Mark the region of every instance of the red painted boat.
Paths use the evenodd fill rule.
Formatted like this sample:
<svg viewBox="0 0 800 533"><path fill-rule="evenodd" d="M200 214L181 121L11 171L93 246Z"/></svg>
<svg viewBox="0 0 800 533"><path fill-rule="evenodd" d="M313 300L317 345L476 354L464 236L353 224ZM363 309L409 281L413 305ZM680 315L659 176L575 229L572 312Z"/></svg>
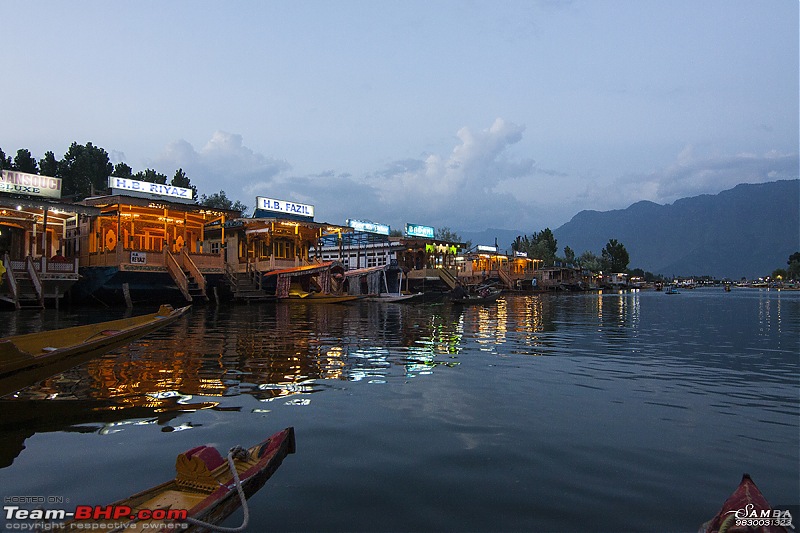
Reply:
<svg viewBox="0 0 800 533"><path fill-rule="evenodd" d="M227 461L216 449L208 446L199 446L177 456L176 464L176 478L109 505L76 509L74 520L63 525L68 530L91 530L109 532L134 531L209 531L241 506L245 505L245 528L249 517L245 500L261 488L277 469L287 455L295 452L294 428L288 427L248 449L237 448L232 450ZM236 471L236 476L230 468L231 461Z"/></svg>
<svg viewBox="0 0 800 533"><path fill-rule="evenodd" d="M748 474L744 474L739 486L725 502L717 515L700 529L700 533L787 533L787 529L777 523L782 520L776 518L771 506ZM791 523L791 517L787 520Z"/></svg>

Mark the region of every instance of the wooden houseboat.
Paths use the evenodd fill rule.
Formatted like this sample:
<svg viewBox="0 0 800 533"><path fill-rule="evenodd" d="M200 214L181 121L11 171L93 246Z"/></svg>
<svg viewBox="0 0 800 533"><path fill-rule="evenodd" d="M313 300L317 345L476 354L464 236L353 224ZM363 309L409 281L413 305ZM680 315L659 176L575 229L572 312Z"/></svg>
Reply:
<svg viewBox="0 0 800 533"><path fill-rule="evenodd" d="M458 271L459 280L465 285L475 285L487 282L493 282L509 290L524 290L531 287L537 268L541 266L542 260L529 258L523 252L516 252L512 255L503 254L498 251L496 246L488 246L480 245L474 250L457 257Z"/></svg>
<svg viewBox="0 0 800 533"><path fill-rule="evenodd" d="M404 236L400 238L395 238L402 247L397 253L398 264L407 274L408 290L412 292L446 292L455 288L458 284L457 271L457 254L464 244L435 238L434 228L430 227L411 224L406 224Z"/></svg>
<svg viewBox="0 0 800 533"><path fill-rule="evenodd" d="M324 261L320 251L320 239L329 236L337 237L344 233L353 232L352 228L314 221L314 206L287 201L261 197L256 197L257 206L252 218L239 218L206 230L212 245L220 246L224 234L226 254L225 277L234 298L244 300L264 299L275 294L274 289L267 290L266 274L275 271L317 265Z"/></svg>
<svg viewBox="0 0 800 533"><path fill-rule="evenodd" d="M152 184L109 177L111 195L88 198L81 204L100 210L98 215L84 218L66 239L74 243L66 249L73 250L80 263L81 280L75 287L76 297L86 300L117 301L124 299L131 301L163 300L197 302L207 301L212 290L224 281L226 236L223 228L216 242L208 242L205 235L208 227L224 227L225 221L240 217L239 211L210 208L195 204L191 198L191 189L187 200L183 191L179 197L169 190L182 188L159 186L148 192L141 191Z"/></svg>
<svg viewBox="0 0 800 533"><path fill-rule="evenodd" d="M533 287L533 290L540 291L579 291L592 290L598 288L591 272L574 266L552 266L539 269L536 273L536 283Z"/></svg>
<svg viewBox="0 0 800 533"><path fill-rule="evenodd" d="M73 244L69 236L79 224L79 220L84 220L98 215L100 209L61 201L61 179L4 170L0 176L0 268L3 274L0 286L0 301L16 309L27 308L43 308L48 301L57 306L60 300L79 279L78 261L73 253Z"/></svg>

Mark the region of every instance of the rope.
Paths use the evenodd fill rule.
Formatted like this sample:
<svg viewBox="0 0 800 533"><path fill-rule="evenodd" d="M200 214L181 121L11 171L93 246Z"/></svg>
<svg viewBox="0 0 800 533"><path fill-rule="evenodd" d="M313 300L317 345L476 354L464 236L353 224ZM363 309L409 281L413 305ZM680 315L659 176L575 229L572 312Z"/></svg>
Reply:
<svg viewBox="0 0 800 533"><path fill-rule="evenodd" d="M235 446L229 450L227 458L229 467L233 476L235 485L240 499L244 515L242 524L238 527L232 528L214 525L191 517L186 517L185 522L195 525L208 528L223 533L238 533L243 531L247 528L249 521L249 511L240 479L234 463L234 457L246 460L249 456L248 452L240 446Z"/></svg>

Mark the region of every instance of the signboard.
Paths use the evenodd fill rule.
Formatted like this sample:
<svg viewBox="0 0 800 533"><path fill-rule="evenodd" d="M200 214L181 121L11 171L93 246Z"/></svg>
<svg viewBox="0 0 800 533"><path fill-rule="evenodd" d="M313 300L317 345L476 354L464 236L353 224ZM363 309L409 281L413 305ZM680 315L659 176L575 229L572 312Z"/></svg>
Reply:
<svg viewBox="0 0 800 533"><path fill-rule="evenodd" d="M271 211L279 213L303 216L313 218L314 216L314 206L312 205L297 203L284 200L280 200L264 197L257 197L256 200L257 205L256 209Z"/></svg>
<svg viewBox="0 0 800 533"><path fill-rule="evenodd" d="M374 233L384 235L390 235L390 226L382 224L359 220L347 219L346 221L346 225L360 231Z"/></svg>
<svg viewBox="0 0 800 533"><path fill-rule="evenodd" d="M193 191L192 189L163 184L153 183L112 176L108 178L108 186L119 191L127 191L143 193L165 197L169 197L189 200L193 200Z"/></svg>
<svg viewBox="0 0 800 533"><path fill-rule="evenodd" d="M60 178L51 177L6 170L2 170L0 174L0 192L52 198L61 198L62 182Z"/></svg>
<svg viewBox="0 0 800 533"><path fill-rule="evenodd" d="M411 237L415 237L434 238L434 228L432 227L407 223L405 227L405 235Z"/></svg>
<svg viewBox="0 0 800 533"><path fill-rule="evenodd" d="M487 252L496 253L497 251L497 247L493 246L481 245L477 245L477 250L481 252Z"/></svg>
<svg viewBox="0 0 800 533"><path fill-rule="evenodd" d="M143 265L147 263L147 256L146 252L130 251L130 264L141 264Z"/></svg>
<svg viewBox="0 0 800 533"><path fill-rule="evenodd" d="M528 256L527 252L517 251L515 251L514 254L515 257L520 257L527 258Z"/></svg>

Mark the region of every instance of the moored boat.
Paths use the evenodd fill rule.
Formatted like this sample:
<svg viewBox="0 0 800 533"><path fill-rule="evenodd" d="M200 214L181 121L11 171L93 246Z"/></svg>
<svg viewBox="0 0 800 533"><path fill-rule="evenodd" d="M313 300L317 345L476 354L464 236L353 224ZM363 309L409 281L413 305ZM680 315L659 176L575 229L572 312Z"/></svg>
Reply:
<svg viewBox="0 0 800 533"><path fill-rule="evenodd" d="M199 446L178 455L176 462L176 476L171 480L106 506L96 507L83 506L75 511L75 520L63 526L112 532L154 530L204 531L228 517L240 506L244 507L244 528L249 520L246 500L261 488L277 469L287 455L295 453L294 429L289 427L272 435L263 441L247 449L236 447L229 452L227 460L213 447Z"/></svg>
<svg viewBox="0 0 800 533"><path fill-rule="evenodd" d="M492 288L487 288L475 293L470 293L466 296L462 298L452 298L451 300L453 304L464 305L477 305L493 303L497 300L502 292L502 289Z"/></svg>
<svg viewBox="0 0 800 533"><path fill-rule="evenodd" d="M738 487L724 503L718 514L700 528L699 533L786 533L787 529L783 525L791 526L792 518L789 514L788 510L784 511L779 509L773 510L768 502L749 475L745 473Z"/></svg>
<svg viewBox="0 0 800 533"><path fill-rule="evenodd" d="M339 262L326 262L271 271L263 273L263 285L268 294L273 294L280 301L293 301L309 303L340 303L360 299L360 295L351 295L344 292L344 267Z"/></svg>
<svg viewBox="0 0 800 533"><path fill-rule="evenodd" d="M15 336L0 339L0 397L28 386L36 382L78 365L106 352L172 323L187 312L190 306L175 309L169 305L162 305L158 312L150 314L99 323Z"/></svg>

